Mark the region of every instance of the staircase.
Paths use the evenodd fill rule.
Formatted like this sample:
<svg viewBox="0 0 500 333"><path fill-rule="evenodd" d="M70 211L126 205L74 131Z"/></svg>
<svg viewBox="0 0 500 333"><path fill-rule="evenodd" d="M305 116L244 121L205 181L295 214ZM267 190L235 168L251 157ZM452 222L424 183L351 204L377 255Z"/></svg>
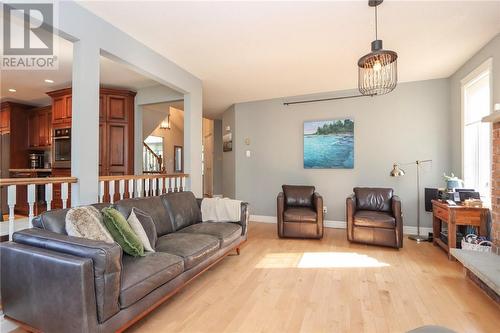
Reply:
<svg viewBox="0 0 500 333"><path fill-rule="evenodd" d="M144 143L143 144L143 173L161 173L165 172L165 169L163 165L163 161L162 156L155 153L148 144Z"/></svg>

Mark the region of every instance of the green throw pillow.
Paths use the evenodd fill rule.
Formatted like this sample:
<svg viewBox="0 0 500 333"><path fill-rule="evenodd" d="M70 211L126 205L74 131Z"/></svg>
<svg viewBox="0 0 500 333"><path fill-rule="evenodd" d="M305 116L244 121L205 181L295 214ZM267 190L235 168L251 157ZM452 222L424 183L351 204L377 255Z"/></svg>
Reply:
<svg viewBox="0 0 500 333"><path fill-rule="evenodd" d="M122 248L124 252L135 257L140 256L144 256L144 248L142 243L138 236L134 232L131 228L126 219L120 212L113 208L107 207L102 209L103 219L104 224L110 233L113 238Z"/></svg>

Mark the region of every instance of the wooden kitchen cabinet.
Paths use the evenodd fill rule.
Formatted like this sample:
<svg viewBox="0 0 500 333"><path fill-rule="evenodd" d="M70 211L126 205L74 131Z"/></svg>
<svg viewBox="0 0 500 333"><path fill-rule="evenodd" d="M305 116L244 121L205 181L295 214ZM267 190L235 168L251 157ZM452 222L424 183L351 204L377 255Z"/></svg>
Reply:
<svg viewBox="0 0 500 333"><path fill-rule="evenodd" d="M10 130L10 108L7 103L2 103L2 106L0 110L0 134L8 133Z"/></svg>
<svg viewBox="0 0 500 333"><path fill-rule="evenodd" d="M107 88L101 87L99 99L99 175L119 175L134 174L134 106L135 92L127 90ZM54 127L71 127L72 103L72 88L67 88L47 93L53 99L52 110L52 121Z"/></svg>
<svg viewBox="0 0 500 333"><path fill-rule="evenodd" d="M52 130L52 110L51 106L44 107L30 110L29 121L29 145L30 149L46 149L51 146Z"/></svg>

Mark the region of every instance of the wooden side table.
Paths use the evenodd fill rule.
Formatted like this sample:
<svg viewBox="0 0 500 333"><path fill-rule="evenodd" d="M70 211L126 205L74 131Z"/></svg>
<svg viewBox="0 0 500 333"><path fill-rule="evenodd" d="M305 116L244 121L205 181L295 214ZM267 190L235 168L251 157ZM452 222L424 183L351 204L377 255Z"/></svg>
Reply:
<svg viewBox="0 0 500 333"><path fill-rule="evenodd" d="M469 207L461 205L453 206L448 205L447 203L436 200L432 200L433 210L433 244L442 247L448 255L448 257L451 261L453 258L449 250L451 248L456 248L456 234L457 226L465 225L477 227L480 236L486 236L486 226L487 216L489 209L485 207ZM440 239L440 235L442 223L446 223L448 226L448 245Z"/></svg>

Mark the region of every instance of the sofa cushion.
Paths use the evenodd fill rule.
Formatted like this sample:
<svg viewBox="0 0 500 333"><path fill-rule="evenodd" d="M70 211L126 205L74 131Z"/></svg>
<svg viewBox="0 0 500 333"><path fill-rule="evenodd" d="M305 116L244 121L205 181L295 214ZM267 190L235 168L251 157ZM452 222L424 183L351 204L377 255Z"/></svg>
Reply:
<svg viewBox="0 0 500 333"><path fill-rule="evenodd" d="M393 190L390 188L363 188L357 187L353 189L356 197L356 206L358 210L368 210L390 212L392 208L392 204Z"/></svg>
<svg viewBox="0 0 500 333"><path fill-rule="evenodd" d="M49 211L44 212L33 219L33 225L34 227L61 234L68 235L65 226L65 220L67 212L71 209L57 209ZM95 207L99 212L104 208L110 205L106 203L101 203L99 204L92 204L91 206Z"/></svg>
<svg viewBox="0 0 500 333"><path fill-rule="evenodd" d="M182 257L184 261L184 268L187 270L195 266L213 254L219 249L220 243L217 237L205 234L185 233L176 232L160 237L157 242L156 251L159 252L164 252L176 255Z"/></svg>
<svg viewBox="0 0 500 333"><path fill-rule="evenodd" d="M193 192L173 192L162 195L161 198L166 208L170 220L173 226L175 231L179 230L193 224L197 223L201 221L201 212Z"/></svg>
<svg viewBox="0 0 500 333"><path fill-rule="evenodd" d="M156 245L156 244L158 237L156 230L156 227L152 218L149 214L137 208L134 208L133 211L144 229L151 245L153 249Z"/></svg>
<svg viewBox="0 0 500 333"><path fill-rule="evenodd" d="M114 243L112 236L103 224L103 218L100 212L94 206L83 206L69 209L65 218L66 223L65 224L66 231L69 236L78 237L99 241L103 241L109 243Z"/></svg>
<svg viewBox="0 0 500 333"><path fill-rule="evenodd" d="M291 222L310 222L315 223L317 220L317 213L313 209L305 207L293 207L291 208L287 208L284 212L284 221Z"/></svg>
<svg viewBox="0 0 500 333"><path fill-rule="evenodd" d="M361 210L355 213L354 218L354 225L357 226L369 227L384 228L395 228L396 223L395 222L395 218L388 213L384 212Z"/></svg>
<svg viewBox="0 0 500 333"><path fill-rule="evenodd" d="M144 248L144 251L151 252L155 252L154 248L153 248L146 232L141 222L138 218L136 214L136 209L134 208L131 213L127 219L127 221L129 225L136 235L140 240ZM154 227L154 224L151 218L150 222Z"/></svg>
<svg viewBox="0 0 500 333"><path fill-rule="evenodd" d="M184 271L183 260L182 258L171 254L154 252L156 253L148 253L143 257L135 257L124 255L122 261L122 276L119 300L121 308L125 308L131 305L145 296L155 289L166 283L180 274Z"/></svg>
<svg viewBox="0 0 500 333"><path fill-rule="evenodd" d="M218 238L221 244L221 248L231 243L241 236L242 230L241 225L235 223L219 222L203 222L205 223L200 223L189 226L178 231L180 233L185 233L206 234L214 236Z"/></svg>
<svg viewBox="0 0 500 333"><path fill-rule="evenodd" d="M287 206L293 206L312 207L313 195L315 190L315 186L308 186L286 185L281 185L285 196L285 202Z"/></svg>
<svg viewBox="0 0 500 333"><path fill-rule="evenodd" d="M173 232L174 228L169 219L168 214L162 200L159 196L152 196L154 197L141 198L137 198L127 199L121 200L115 203L115 208L119 211L125 216L129 216L133 207L138 208L143 211L150 215L154 222L158 236L161 236Z"/></svg>
<svg viewBox="0 0 500 333"><path fill-rule="evenodd" d="M131 228L126 219L120 212L113 208L104 208L102 211L104 223L106 227L111 234L113 238L122 248L124 252L130 255L135 256L144 256L144 247L140 239Z"/></svg>

